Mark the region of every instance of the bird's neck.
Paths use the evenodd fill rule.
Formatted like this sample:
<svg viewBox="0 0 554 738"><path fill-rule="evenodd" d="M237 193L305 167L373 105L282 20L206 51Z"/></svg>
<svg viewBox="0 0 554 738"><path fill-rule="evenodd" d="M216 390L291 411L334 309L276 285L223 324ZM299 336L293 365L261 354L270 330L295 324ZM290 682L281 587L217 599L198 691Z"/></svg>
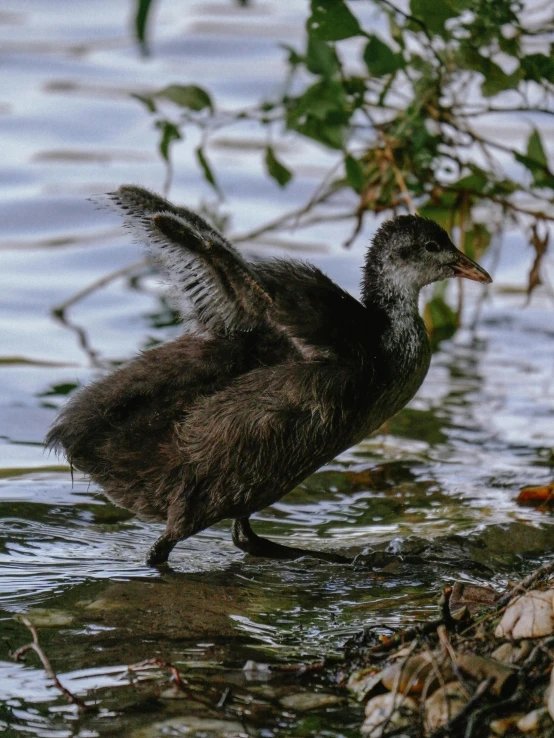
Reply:
<svg viewBox="0 0 554 738"><path fill-rule="evenodd" d="M410 275L384 268L378 261L366 263L362 287L362 302L367 307L374 306L386 312L399 325L403 323L413 323L419 319L418 299L421 287Z"/></svg>

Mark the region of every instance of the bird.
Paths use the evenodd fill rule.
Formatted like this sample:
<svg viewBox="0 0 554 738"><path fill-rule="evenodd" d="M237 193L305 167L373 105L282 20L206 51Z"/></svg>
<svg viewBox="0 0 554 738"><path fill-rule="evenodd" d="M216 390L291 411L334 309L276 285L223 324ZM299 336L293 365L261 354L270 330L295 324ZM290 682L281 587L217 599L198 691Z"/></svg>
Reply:
<svg viewBox="0 0 554 738"><path fill-rule="evenodd" d="M250 555L295 560L308 551L257 536L250 523L251 515L275 503L320 467L368 436L408 403L423 382L429 368L431 352L427 332L417 306L420 289L433 282L456 276L490 284L491 278L483 268L455 247L446 231L434 221L415 215L400 215L381 224L365 254L359 301L311 263L288 258L250 262L217 230L197 214L139 186L125 185L104 196L103 203L122 215L124 224L166 275L169 292L183 317L184 329L180 337L144 351L125 364L74 393L47 434L46 447L66 456L70 466L87 474L113 502L136 513L140 518L165 523L165 530L148 552L147 563L152 566L164 565L176 544L223 520L232 519L232 542ZM328 561L347 561L340 553L308 552Z"/></svg>

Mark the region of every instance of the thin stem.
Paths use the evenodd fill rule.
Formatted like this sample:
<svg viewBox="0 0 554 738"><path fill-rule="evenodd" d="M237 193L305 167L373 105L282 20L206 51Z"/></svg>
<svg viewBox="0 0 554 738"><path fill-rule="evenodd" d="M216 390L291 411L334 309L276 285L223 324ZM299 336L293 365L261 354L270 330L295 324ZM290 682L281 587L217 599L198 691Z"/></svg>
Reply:
<svg viewBox="0 0 554 738"><path fill-rule="evenodd" d="M81 710L96 710L95 706L88 705L61 684L48 658L42 649L40 645L36 629L28 619L24 615L21 619L23 623L30 631L32 635L33 641L12 653L12 658L16 661L20 660L28 651L33 650L37 654L48 677L54 682L54 686L62 693L69 703L74 704Z"/></svg>

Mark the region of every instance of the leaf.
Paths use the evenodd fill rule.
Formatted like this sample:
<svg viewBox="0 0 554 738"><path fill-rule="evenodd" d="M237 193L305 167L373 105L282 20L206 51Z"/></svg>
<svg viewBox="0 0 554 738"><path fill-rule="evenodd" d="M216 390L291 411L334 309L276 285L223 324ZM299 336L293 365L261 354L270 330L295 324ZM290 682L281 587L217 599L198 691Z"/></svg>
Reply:
<svg viewBox="0 0 554 738"><path fill-rule="evenodd" d="M420 20L431 33L441 35L445 35L445 24L447 20L458 15L459 11L455 8L453 3L444 0L429 2L429 0L410 0L410 10L412 15Z"/></svg>
<svg viewBox="0 0 554 738"><path fill-rule="evenodd" d="M142 95L136 93L132 93L131 97L137 100L143 104L151 114L157 112L156 104L153 98L148 96Z"/></svg>
<svg viewBox="0 0 554 738"><path fill-rule="evenodd" d="M318 141L331 148L341 149L344 143L345 127L349 121L352 114L343 84L337 81L331 81L325 80L309 87L300 97L287 99L287 127L303 135Z"/></svg>
<svg viewBox="0 0 554 738"><path fill-rule="evenodd" d="M431 344L433 349L437 347L438 343L451 337L455 333L458 326L458 316L446 302L443 295L444 291L443 285L438 284L435 288L433 297L429 300L425 306L423 314L425 324L429 333Z"/></svg>
<svg viewBox="0 0 554 738"><path fill-rule="evenodd" d="M204 176L206 180L214 189L222 197L222 193L216 179L212 169L206 157L202 146L198 146L195 151L198 162L203 172Z"/></svg>
<svg viewBox="0 0 554 738"><path fill-rule="evenodd" d="M365 178L364 173L359 161L351 155L349 154L345 156L344 160L347 182L359 194L363 191L365 183Z"/></svg>
<svg viewBox="0 0 554 738"><path fill-rule="evenodd" d="M336 41L364 34L357 19L350 11L344 0L311 0L311 14L307 21L307 31L312 38L328 41Z"/></svg>
<svg viewBox="0 0 554 738"><path fill-rule="evenodd" d="M269 174L281 187L285 187L292 178L292 172L276 158L273 148L269 145L266 149L265 158L265 163Z"/></svg>
<svg viewBox="0 0 554 738"><path fill-rule="evenodd" d="M540 487L526 487L522 489L516 499L516 503L520 505L529 506L549 505L554 507L554 482L548 485Z"/></svg>
<svg viewBox="0 0 554 738"><path fill-rule="evenodd" d="M517 67L511 74L507 74L496 64L486 57L480 57L484 60L482 69L480 70L485 77L485 79L481 86L481 92L486 97L491 97L499 93L508 89L516 89L520 83L522 74L520 67Z"/></svg>
<svg viewBox="0 0 554 738"><path fill-rule="evenodd" d="M371 35L363 55L364 61L370 74L375 77L379 77L393 73L404 66L404 61L401 54L393 52L391 48L383 42L377 36Z"/></svg>
<svg viewBox="0 0 554 738"><path fill-rule="evenodd" d="M539 132L535 129L530 135L528 141L526 154L524 155L514 152L514 158L528 169L532 173L534 185L538 187L549 187L554 189L554 176L549 168L546 154Z"/></svg>
<svg viewBox="0 0 554 738"><path fill-rule="evenodd" d="M294 69L305 61L304 57L299 54L293 47L285 43L281 43L277 45L283 49L287 52L287 64Z"/></svg>
<svg viewBox="0 0 554 738"><path fill-rule="evenodd" d="M174 124L167 120L158 120L155 126L161 130L161 137L159 143L159 150L161 155L166 162L169 162L169 149L172 142L182 138L179 128Z"/></svg>
<svg viewBox="0 0 554 738"><path fill-rule="evenodd" d="M538 53L525 56L521 58L521 66L525 79L532 80L540 84L546 80L554 85L554 48L551 47L551 51L550 55L540 54Z"/></svg>
<svg viewBox="0 0 554 738"><path fill-rule="evenodd" d="M528 158L533 160L543 167L548 167L548 162L539 132L535 129L530 135L528 141L526 154Z"/></svg>
<svg viewBox="0 0 554 738"><path fill-rule="evenodd" d="M149 52L147 38L147 30L149 15L153 4L152 0L137 0L135 19L135 32L142 53L146 56Z"/></svg>
<svg viewBox="0 0 554 738"><path fill-rule="evenodd" d="M202 88L195 85L169 85L156 93L155 97L166 99L182 107L197 111L208 108L213 112L213 104L210 95Z"/></svg>
<svg viewBox="0 0 554 738"><path fill-rule="evenodd" d="M313 74L321 75L325 77L330 77L340 70L340 66L335 49L327 42L310 36L308 38L308 45L306 59L306 64L309 71Z"/></svg>
<svg viewBox="0 0 554 738"><path fill-rule="evenodd" d="M485 172L481 171L477 171L462 178L452 185L452 187L458 190L470 190L476 193L483 194L486 188L489 180Z"/></svg>

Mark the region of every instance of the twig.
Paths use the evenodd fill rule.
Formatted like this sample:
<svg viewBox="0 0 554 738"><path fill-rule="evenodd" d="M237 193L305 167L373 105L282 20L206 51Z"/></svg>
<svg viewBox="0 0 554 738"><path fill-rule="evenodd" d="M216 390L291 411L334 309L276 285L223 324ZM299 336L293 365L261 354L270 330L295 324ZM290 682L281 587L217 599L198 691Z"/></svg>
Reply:
<svg viewBox="0 0 554 738"><path fill-rule="evenodd" d="M137 269L147 265L148 259L141 259L141 260L116 270L96 280L58 305L52 308L52 313L60 317L72 306L76 303L95 291L105 286L111 282L121 277L134 273Z"/></svg>
<svg viewBox="0 0 554 738"><path fill-rule="evenodd" d="M417 215L418 211L406 184L404 177L402 173L396 164L392 150L389 143L385 143L384 153L386 160L390 163L394 173L397 184L404 197L405 202L408 207L410 214Z"/></svg>
<svg viewBox="0 0 554 738"><path fill-rule="evenodd" d="M33 642L21 647L11 654L14 661L19 661L28 651L32 650L36 652L48 677L54 682L54 686L63 694L69 703L74 704L81 710L96 710L95 705L88 705L62 685L52 667L51 663L39 644L38 634L35 628L25 615L21 619L23 623L30 631L32 635Z"/></svg>
<svg viewBox="0 0 554 738"><path fill-rule="evenodd" d="M217 704L217 708L221 708L220 709L224 707L231 692L231 688L227 687L223 692Z"/></svg>
<svg viewBox="0 0 554 738"><path fill-rule="evenodd" d="M138 663L130 665L126 668L130 672L144 668L148 666L155 666L170 670L172 675L173 681L177 688L182 691L188 691L185 683L183 680L177 667L171 663L158 658L150 658Z"/></svg>
<svg viewBox="0 0 554 738"><path fill-rule="evenodd" d="M397 633L385 641L370 648L367 653L368 656L384 656L395 647L420 636L426 635L433 632L444 622L442 618L422 625L418 625L403 631Z"/></svg>
<svg viewBox="0 0 554 738"><path fill-rule="evenodd" d="M543 564L531 573L521 581L500 597L496 604L496 609L497 611L501 609L517 594L525 592L530 587L535 584L538 580L544 576L548 576L554 572L554 561Z"/></svg>
<svg viewBox="0 0 554 738"><path fill-rule="evenodd" d="M75 334L79 345L88 357L91 365L96 368L105 369L107 364L99 358L99 352L94 349L90 344L88 336L85 329L73 323L63 312L61 313L54 312L53 315L63 326L67 328Z"/></svg>

